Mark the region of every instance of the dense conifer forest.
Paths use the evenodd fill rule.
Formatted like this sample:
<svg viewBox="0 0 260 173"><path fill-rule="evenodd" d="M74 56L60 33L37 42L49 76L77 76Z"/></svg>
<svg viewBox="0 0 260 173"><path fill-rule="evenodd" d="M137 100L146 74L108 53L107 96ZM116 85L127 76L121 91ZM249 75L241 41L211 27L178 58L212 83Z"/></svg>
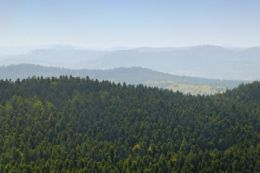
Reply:
<svg viewBox="0 0 260 173"><path fill-rule="evenodd" d="M260 172L260 82L240 86L236 89L230 90L224 93L211 96L193 96L156 88L151 88L140 85L136 86L100 81L65 76L58 78L35 78L12 81L0 80L0 173L63 173L77 172L104 173L108 172L123 173L193 173L217 173L226 172L243 173Z"/></svg>

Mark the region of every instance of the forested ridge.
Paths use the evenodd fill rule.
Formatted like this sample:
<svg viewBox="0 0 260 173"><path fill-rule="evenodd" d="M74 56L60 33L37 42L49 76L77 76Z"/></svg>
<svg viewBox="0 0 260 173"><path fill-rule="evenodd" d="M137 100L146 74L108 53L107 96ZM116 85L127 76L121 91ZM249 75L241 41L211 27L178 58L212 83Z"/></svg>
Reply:
<svg viewBox="0 0 260 173"><path fill-rule="evenodd" d="M107 81L101 81L64 76L59 78L35 78L12 81L0 80L0 173L15 172L19 173L50 172L91 172L146 173L151 172L158 173L162 172L169 173L177 172L181 173L200 172L216 173L227 172L245 173L254 172L260 172L260 81L245 85L241 85L236 89L212 96L193 96L156 88L111 83Z"/></svg>
<svg viewBox="0 0 260 173"><path fill-rule="evenodd" d="M219 93L223 93L227 89L232 89L236 87L240 84L246 82L248 83L249 81L223 80L212 79L208 79L196 77L181 76L170 74L160 72L149 69L139 67L135 67L127 68L123 67L119 68L102 70L86 69L69 69L63 68L42 66L30 64L18 64L16 65L4 66L0 66L0 80L11 79L11 80L24 79L31 77L55 77L64 76L83 77L88 76L92 79L105 80L117 83L124 83L134 85L142 84L148 86L152 87L156 87L165 89L169 89L173 91L178 91L195 95L201 94L202 95L206 95Z"/></svg>

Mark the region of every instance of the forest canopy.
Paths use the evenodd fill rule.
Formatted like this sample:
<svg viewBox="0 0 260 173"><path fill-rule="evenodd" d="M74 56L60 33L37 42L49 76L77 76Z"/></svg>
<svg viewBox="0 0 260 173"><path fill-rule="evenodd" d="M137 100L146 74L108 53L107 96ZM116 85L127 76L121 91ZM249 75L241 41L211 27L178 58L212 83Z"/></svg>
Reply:
<svg viewBox="0 0 260 173"><path fill-rule="evenodd" d="M106 81L98 81L87 78L79 78L63 76L58 78L34 78L12 81L0 80L0 173L15 172L29 173L40 172L111 172L170 173L179 172L183 173L198 172L218 173L223 172L260 172L260 82L242 85L235 89L229 90L224 93L210 96L198 96L186 95L176 92L137 85L116 84Z"/></svg>

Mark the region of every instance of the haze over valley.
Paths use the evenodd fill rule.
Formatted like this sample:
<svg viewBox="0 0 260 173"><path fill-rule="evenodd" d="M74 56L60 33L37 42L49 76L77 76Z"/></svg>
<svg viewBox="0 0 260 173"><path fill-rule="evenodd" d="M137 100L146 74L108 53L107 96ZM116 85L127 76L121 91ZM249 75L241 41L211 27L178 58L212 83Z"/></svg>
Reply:
<svg viewBox="0 0 260 173"><path fill-rule="evenodd" d="M237 49L233 48L226 48L218 46L200 46L176 48L151 48L147 47L130 49L116 50L98 50L80 49L68 46L58 46L47 48L30 50L22 53L16 53L15 55L6 53L1 55L1 47L0 50L0 65L7 65L24 63L73 69L110 69L124 67L139 67L146 68L166 73L177 75L181 75L199 77L216 79L237 80L256 80L260 78L260 47L244 48Z"/></svg>

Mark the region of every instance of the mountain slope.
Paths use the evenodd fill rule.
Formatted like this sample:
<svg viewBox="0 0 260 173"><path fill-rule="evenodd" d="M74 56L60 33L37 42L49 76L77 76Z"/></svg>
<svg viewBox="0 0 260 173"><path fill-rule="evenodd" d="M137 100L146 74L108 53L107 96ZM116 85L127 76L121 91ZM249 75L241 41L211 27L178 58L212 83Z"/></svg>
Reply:
<svg viewBox="0 0 260 173"><path fill-rule="evenodd" d="M62 77L49 79L29 79L15 82L7 81L0 81L0 172L146 172L162 173L167 172L228 172L232 173L243 172L259 172L260 140L259 125L260 111L258 101L260 95L256 94L253 100L250 93L260 93L260 87L259 82L242 86L228 93L211 96L190 96L159 89L140 86L117 85L106 81L100 82L87 79Z"/></svg>

